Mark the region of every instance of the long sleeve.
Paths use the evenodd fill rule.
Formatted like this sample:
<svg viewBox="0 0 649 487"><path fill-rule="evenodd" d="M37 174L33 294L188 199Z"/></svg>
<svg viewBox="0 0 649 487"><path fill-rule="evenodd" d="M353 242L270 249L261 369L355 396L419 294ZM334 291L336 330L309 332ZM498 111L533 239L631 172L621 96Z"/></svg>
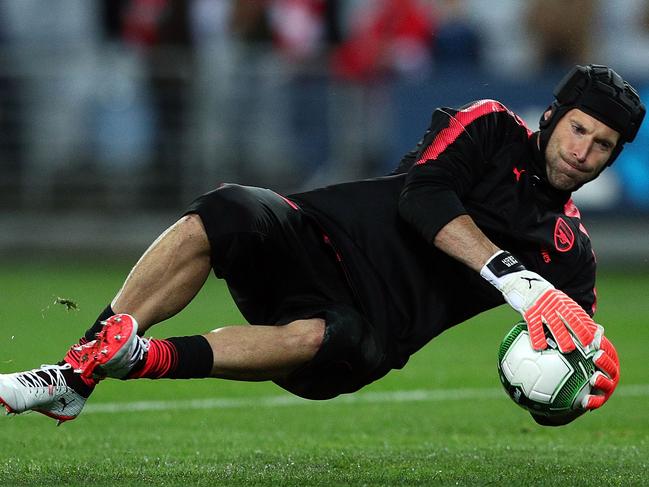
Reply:
<svg viewBox="0 0 649 487"><path fill-rule="evenodd" d="M481 100L457 110L445 108L436 110L433 115L431 125L424 138L419 144L414 164L409 168L405 184L400 196L399 211L401 217L413 226L427 242L432 242L438 231L452 219L467 213L463 201L479 181L483 178L498 151L506 147L512 134L519 134L522 122L501 103L491 100Z"/></svg>

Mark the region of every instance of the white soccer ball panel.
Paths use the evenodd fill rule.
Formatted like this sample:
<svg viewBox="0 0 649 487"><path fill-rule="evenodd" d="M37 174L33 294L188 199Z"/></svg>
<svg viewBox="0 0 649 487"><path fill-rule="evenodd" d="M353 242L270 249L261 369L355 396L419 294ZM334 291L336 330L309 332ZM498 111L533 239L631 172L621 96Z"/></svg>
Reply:
<svg viewBox="0 0 649 487"><path fill-rule="evenodd" d="M526 357L519 361L514 370L514 374L510 382L515 385L519 385L523 390L525 396L530 397L530 395L534 390L536 385L542 374L542 371L534 360L528 357Z"/></svg>
<svg viewBox="0 0 649 487"><path fill-rule="evenodd" d="M551 402L552 398L552 394L547 394L533 390L531 392L527 393L526 394L528 398L541 403L548 404Z"/></svg>
<svg viewBox="0 0 649 487"><path fill-rule="evenodd" d="M505 376L510 383L521 387L526 397L542 403L551 403L554 394L572 372L572 368L561 354L555 350L549 350L542 352L535 351L531 346L528 333L520 333L516 338L503 358L501 368Z"/></svg>
<svg viewBox="0 0 649 487"><path fill-rule="evenodd" d="M501 366L506 378L510 382L514 382L519 366L526 361L530 359L534 360L534 352L530 347L528 335L525 333L520 333L513 342L503 358Z"/></svg>
<svg viewBox="0 0 649 487"><path fill-rule="evenodd" d="M537 382L534 387L535 392L548 397L548 402L554 393L567 379L572 372L572 369L565 358L556 350L551 351L545 351L539 354L537 364L542 372ZM531 395L530 399L534 399Z"/></svg>

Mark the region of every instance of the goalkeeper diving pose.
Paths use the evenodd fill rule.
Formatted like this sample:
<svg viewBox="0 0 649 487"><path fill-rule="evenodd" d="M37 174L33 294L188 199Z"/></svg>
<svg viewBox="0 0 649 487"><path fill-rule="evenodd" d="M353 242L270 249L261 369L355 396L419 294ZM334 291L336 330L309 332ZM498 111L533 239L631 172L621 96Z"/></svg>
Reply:
<svg viewBox="0 0 649 487"><path fill-rule="evenodd" d="M0 375L0 401L11 414L34 410L62 421L75 419L101 379L216 378L259 381L268 380L303 398L326 399L354 391L405 365L410 356L443 331L482 312L507 302L526 319L534 349L546 349L545 326L563 352L586 344L597 348L591 393L576 412L560 418L534 418L543 424L561 425L605 403L619 382L619 364L616 350L591 318L595 310L595 256L571 193L598 176L635 137L646 111L635 90L609 67L592 65L574 67L554 90L555 99L542 116L538 132L529 130L521 119L496 100L482 100L457 108L439 108L433 112L431 124L415 148L405 155L391 175L284 196L267 189L227 184L194 200L184 215L155 241L136 264L112 302L58 364L19 373ZM199 291L211 272L226 281L233 298L248 324L222 327L203 335L148 339L142 336L152 326L180 312Z"/></svg>

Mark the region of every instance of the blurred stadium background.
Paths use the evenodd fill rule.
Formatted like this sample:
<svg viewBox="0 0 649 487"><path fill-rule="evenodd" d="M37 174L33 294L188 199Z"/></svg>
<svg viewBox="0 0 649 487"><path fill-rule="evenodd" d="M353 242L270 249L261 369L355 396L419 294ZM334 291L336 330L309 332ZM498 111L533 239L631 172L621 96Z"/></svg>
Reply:
<svg viewBox="0 0 649 487"><path fill-rule="evenodd" d="M454 105L485 97L498 99L520 114L534 130L541 112L550 103L552 88L571 64L593 62L610 64L649 96L649 5L645 0L528 0L197 0L1 0L0 9L0 256L84 251L136 255L197 195L224 181L267 186L286 193L346 179L387 174L421 135L435 106ZM647 264L649 200L649 126L646 122L637 140L599 180L576 197L603 263Z"/></svg>

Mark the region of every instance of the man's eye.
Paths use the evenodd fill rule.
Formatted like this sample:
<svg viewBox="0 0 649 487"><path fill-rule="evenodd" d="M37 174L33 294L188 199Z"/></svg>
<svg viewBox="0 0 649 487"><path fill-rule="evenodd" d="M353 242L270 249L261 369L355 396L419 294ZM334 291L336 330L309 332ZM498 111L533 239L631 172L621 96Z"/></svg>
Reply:
<svg viewBox="0 0 649 487"><path fill-rule="evenodd" d="M600 142L599 145L601 150L606 151L606 152L611 150L612 149L612 145L610 143L606 142Z"/></svg>

